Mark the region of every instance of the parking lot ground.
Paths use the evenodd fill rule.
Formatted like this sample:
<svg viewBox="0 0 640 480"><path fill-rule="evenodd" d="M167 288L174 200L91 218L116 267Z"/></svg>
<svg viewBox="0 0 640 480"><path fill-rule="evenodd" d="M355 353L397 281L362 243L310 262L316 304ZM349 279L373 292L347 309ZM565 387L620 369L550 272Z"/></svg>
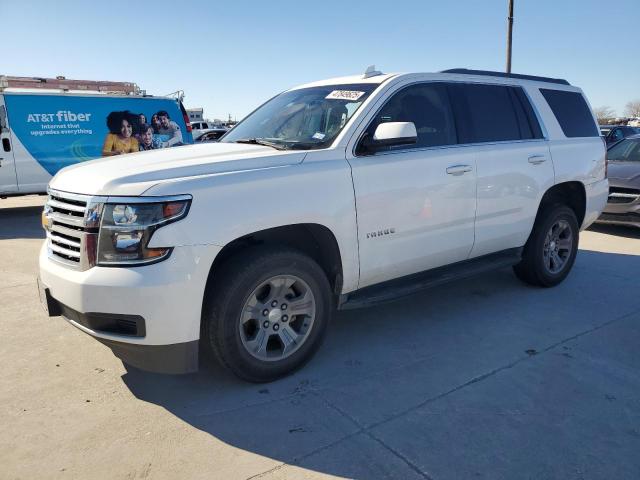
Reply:
<svg viewBox="0 0 640 480"><path fill-rule="evenodd" d="M333 477L419 479L481 478L640 479L640 231L600 226L582 233L580 251L573 271L564 283L553 289L529 288L516 280L509 268L444 286L381 307L338 313L322 348L311 362L296 374L271 384L255 385L240 382L217 367L202 368L196 375L176 376L149 374L125 367L108 349L59 318L45 318L36 293L37 253L44 235L38 224L43 197L0 200L0 269L2 281L0 312L0 457L1 478L222 478L301 479Z"/></svg>

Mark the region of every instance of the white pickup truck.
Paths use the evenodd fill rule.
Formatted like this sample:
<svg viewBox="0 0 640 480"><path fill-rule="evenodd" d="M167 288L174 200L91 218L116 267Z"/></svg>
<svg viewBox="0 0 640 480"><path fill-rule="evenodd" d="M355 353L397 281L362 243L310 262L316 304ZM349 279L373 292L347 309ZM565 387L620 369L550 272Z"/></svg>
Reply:
<svg viewBox="0 0 640 480"><path fill-rule="evenodd" d="M216 143L145 152L84 163L64 169L52 179L42 220L48 236L40 255L40 295L51 316L60 315L113 350L125 363L150 371L177 373L197 370L199 352L208 353L243 379L260 382L283 376L306 362L321 344L333 312L400 298L427 287L494 268L512 266L518 278L532 285L551 288L569 275L577 253L579 232L597 219L607 200L606 151L594 117L581 90L560 79L459 69L439 73L385 74L375 71L303 85L281 93L257 109Z"/></svg>

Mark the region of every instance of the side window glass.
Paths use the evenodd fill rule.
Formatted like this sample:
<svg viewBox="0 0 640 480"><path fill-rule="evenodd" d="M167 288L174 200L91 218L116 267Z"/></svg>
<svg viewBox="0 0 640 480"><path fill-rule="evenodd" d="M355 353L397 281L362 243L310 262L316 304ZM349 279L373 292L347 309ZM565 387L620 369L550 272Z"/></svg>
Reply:
<svg viewBox="0 0 640 480"><path fill-rule="evenodd" d="M620 139L624 138L624 135L621 129L615 129L612 136L615 141L622 140Z"/></svg>
<svg viewBox="0 0 640 480"><path fill-rule="evenodd" d="M511 87L507 90L509 90L511 100L518 120L518 124L520 132L520 139L532 139L534 138L532 130L520 100L517 96L515 91L516 89L515 87Z"/></svg>
<svg viewBox="0 0 640 480"><path fill-rule="evenodd" d="M542 130L536 115L529 99L521 87L511 87L510 89L515 95L514 104L517 110L519 104L525 113L532 137L529 138L539 139L543 138ZM530 137L522 137L526 139Z"/></svg>
<svg viewBox="0 0 640 480"><path fill-rule="evenodd" d="M416 128L418 138L415 144L408 146L387 147L391 150L398 150L457 144L455 125L452 111L449 102L447 90L444 84L436 83L410 85L394 94L392 98L388 101L376 115L365 135L373 136L378 125L387 122L413 122Z"/></svg>
<svg viewBox="0 0 640 480"><path fill-rule="evenodd" d="M521 139L520 122L511 97L510 87L494 85L472 84L456 84L451 87L453 105L454 103L456 110L456 116L460 122L464 143L472 143L517 140Z"/></svg>
<svg viewBox="0 0 640 480"><path fill-rule="evenodd" d="M597 126L594 121L593 115L582 94L577 92L541 88L540 91L549 105L566 137L584 137L599 136L599 132Z"/></svg>

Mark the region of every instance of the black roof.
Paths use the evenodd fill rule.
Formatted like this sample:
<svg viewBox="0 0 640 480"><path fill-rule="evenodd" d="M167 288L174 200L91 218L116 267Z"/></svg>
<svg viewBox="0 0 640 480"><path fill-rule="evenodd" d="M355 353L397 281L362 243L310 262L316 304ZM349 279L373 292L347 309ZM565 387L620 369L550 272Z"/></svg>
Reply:
<svg viewBox="0 0 640 480"><path fill-rule="evenodd" d="M543 82L570 85L570 84L567 80L555 78L519 74L500 72L480 70L474 70L462 68L456 68L452 69L444 70L439 73L467 74L470 75L478 75L499 77L538 81Z"/></svg>

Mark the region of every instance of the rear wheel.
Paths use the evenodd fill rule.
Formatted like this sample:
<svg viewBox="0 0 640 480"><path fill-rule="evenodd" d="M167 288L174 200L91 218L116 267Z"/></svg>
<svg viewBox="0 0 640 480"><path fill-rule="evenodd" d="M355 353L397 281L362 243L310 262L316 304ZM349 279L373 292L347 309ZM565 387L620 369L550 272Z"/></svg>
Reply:
<svg viewBox="0 0 640 480"><path fill-rule="evenodd" d="M214 272L215 279L208 291L203 317L203 337L205 348L210 350L220 362L238 376L248 381L259 382L270 381L290 373L308 361L318 348L324 336L331 314L331 289L325 273L313 259L294 250L258 248L249 253L244 252L224 264L218 272Z"/></svg>
<svg viewBox="0 0 640 480"><path fill-rule="evenodd" d="M572 209L564 205L556 204L543 209L538 218L529 239L525 245L521 262L514 267L514 271L517 277L528 284L545 287L552 287L563 281L569 273L574 263L578 248L579 228L575 213Z"/></svg>

